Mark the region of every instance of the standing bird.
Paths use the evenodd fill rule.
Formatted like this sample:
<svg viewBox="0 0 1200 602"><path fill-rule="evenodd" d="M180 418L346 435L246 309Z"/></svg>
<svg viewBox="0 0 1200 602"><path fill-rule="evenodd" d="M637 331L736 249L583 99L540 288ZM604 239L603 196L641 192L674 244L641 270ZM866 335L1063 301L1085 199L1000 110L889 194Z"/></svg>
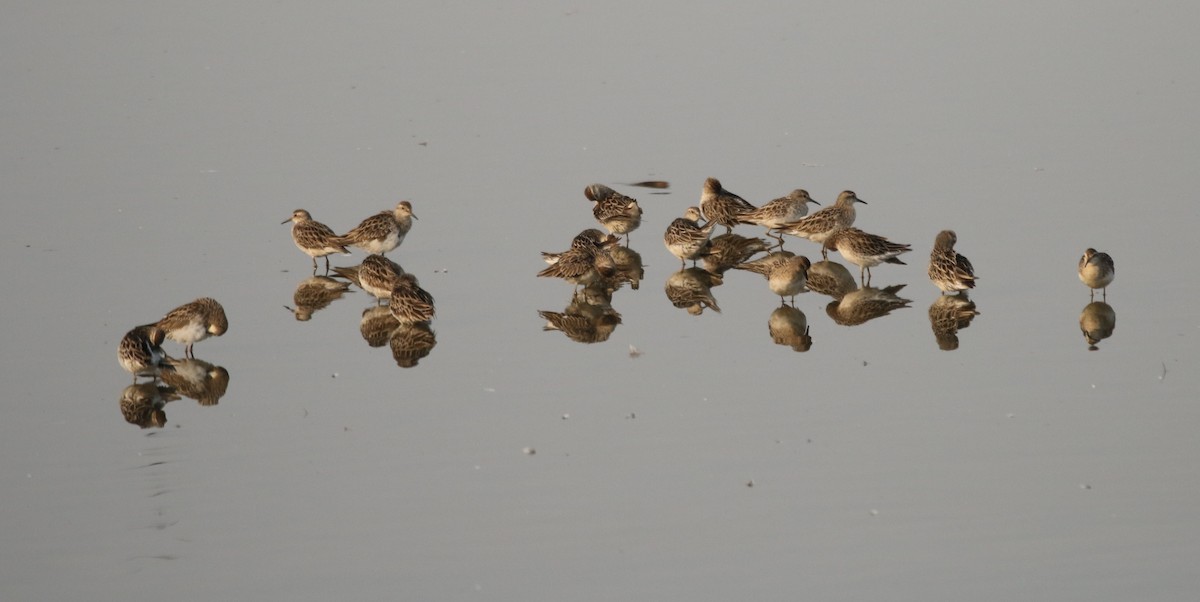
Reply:
<svg viewBox="0 0 1200 602"><path fill-rule="evenodd" d="M607 186L600 184L592 184L585 188L585 196L594 203L593 212L594 216L612 235L625 235L627 243L629 233L638 228L641 222L642 210L638 204L637 200L619 193Z"/></svg>
<svg viewBox="0 0 1200 602"><path fill-rule="evenodd" d="M154 324L149 324L136 327L125 334L118 346L118 361L122 368L133 374L133 382L137 383L137 376L153 376L157 378L158 370L164 366L169 368L169 358L160 346L165 339L166 333Z"/></svg>
<svg viewBox="0 0 1200 602"><path fill-rule="evenodd" d="M297 247L312 258L314 275L317 268L316 257L325 257L326 263L326 274L329 270L329 264L328 255L335 253L350 255L345 245L337 241L337 236L328 226L312 219L308 211L301 209L296 209L288 220L284 220L281 224L292 222L292 237Z"/></svg>
<svg viewBox="0 0 1200 602"><path fill-rule="evenodd" d="M846 260L860 266L860 283L870 284L870 268L881 263L907 265L896 256L911 250L911 245L890 242L884 237L868 233L856 228L841 228L828 235L823 242L822 255L825 260L830 249L840 252Z"/></svg>
<svg viewBox="0 0 1200 602"><path fill-rule="evenodd" d="M732 232L732 228L739 223L741 216L755 210L754 206L739 196L724 189L718 179L709 177L705 180L702 191L700 207L705 220L725 226L728 232Z"/></svg>
<svg viewBox="0 0 1200 602"><path fill-rule="evenodd" d="M615 273L615 263L608 253L607 248L617 243L619 239L610 235L605 235L594 228L582 232L573 239L571 249L561 253L542 253L544 260L551 265L538 273L537 277L550 277L561 278L577 285L589 285Z"/></svg>
<svg viewBox="0 0 1200 602"><path fill-rule="evenodd" d="M777 239L782 247L783 241L782 234L771 234L775 231L808 215L807 203L820 204L811 198L808 192L803 189L795 189L786 196L775 199L752 211L743 214L739 219L739 223L754 224L767 228L767 235Z"/></svg>
<svg viewBox="0 0 1200 602"><path fill-rule="evenodd" d="M975 278L971 262L964 256L955 251L954 246L957 241L956 233L951 230L943 230L937 235L930 257L928 268L928 275L930 279L943 293L964 291L975 287Z"/></svg>
<svg viewBox="0 0 1200 602"><path fill-rule="evenodd" d="M354 282L364 290L376 298L377 302L389 298L394 287L397 279L404 271L400 265L381 255L368 255L359 266L349 267L333 267L335 273Z"/></svg>
<svg viewBox="0 0 1200 602"><path fill-rule="evenodd" d="M337 237L336 242L348 246L356 246L371 254L384 254L400 245L412 226L412 220L417 218L412 212L412 204L408 201L400 201L393 211L384 211L364 219L360 224L344 235Z"/></svg>
<svg viewBox="0 0 1200 602"><path fill-rule="evenodd" d="M165 333L165 337L185 345L185 357L194 359L193 344L212 336L221 336L228 330L228 321L224 310L220 303L213 299L205 297L175 308L154 325Z"/></svg>
<svg viewBox="0 0 1200 602"><path fill-rule="evenodd" d="M704 226L700 226L698 222L701 216L699 207L688 207L683 217L674 219L668 227L664 234L664 243L669 252L681 259L681 266L686 266L685 261L691 259L694 265L696 259L706 254L710 247L710 236L717 222L712 220L708 221Z"/></svg>
<svg viewBox="0 0 1200 602"><path fill-rule="evenodd" d="M807 274L811 265L810 260L803 256L798 256L786 251L779 251L754 261L744 263L734 267L763 275L767 279L770 290L782 298L791 297L793 302L796 294L806 291Z"/></svg>
<svg viewBox="0 0 1200 602"><path fill-rule="evenodd" d="M403 273L397 279L396 285L391 294L389 302L389 307L392 314L401 324L411 324L431 321L435 316L434 299L430 294L419 286L416 276L409 273Z"/></svg>
<svg viewBox="0 0 1200 602"><path fill-rule="evenodd" d="M1104 252L1099 252L1089 247L1079 261L1078 272L1080 280L1091 289L1091 297L1094 301L1094 289L1103 289L1103 297L1106 301L1106 288L1113 280L1115 276L1115 268L1113 260L1110 255Z"/></svg>
<svg viewBox="0 0 1200 602"><path fill-rule="evenodd" d="M856 218L854 203L867 203L857 197L853 191L846 190L841 193L833 206L827 207L791 223L786 224L779 228L781 233L809 239L814 242L821 243L835 230L852 226Z"/></svg>

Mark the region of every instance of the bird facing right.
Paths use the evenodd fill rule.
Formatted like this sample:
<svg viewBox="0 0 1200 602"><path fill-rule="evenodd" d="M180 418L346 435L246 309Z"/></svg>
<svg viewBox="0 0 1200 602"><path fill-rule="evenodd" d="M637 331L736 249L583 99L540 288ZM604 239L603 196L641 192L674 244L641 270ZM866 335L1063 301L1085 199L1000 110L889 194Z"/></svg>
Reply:
<svg viewBox="0 0 1200 602"><path fill-rule="evenodd" d="M841 193L833 206L827 207L791 223L783 225L779 229L781 233L809 239L814 242L821 243L835 230L852 226L856 218L855 203L867 203L857 197L855 192L847 190Z"/></svg>
<svg viewBox="0 0 1200 602"><path fill-rule="evenodd" d="M1115 276L1115 268L1113 260L1109 254L1097 251L1093 248L1088 248L1079 261L1078 272L1080 280L1091 289L1091 298L1094 299L1094 289L1102 289L1104 299L1106 299L1106 288L1113 280Z"/></svg>
<svg viewBox="0 0 1200 602"><path fill-rule="evenodd" d="M417 218L412 211L412 204L408 201L400 201L392 211L384 211L366 218L356 227L342 236L336 238L336 242L349 246L356 246L371 254L384 254L399 246L412 226L412 220Z"/></svg>
<svg viewBox="0 0 1200 602"><path fill-rule="evenodd" d="M928 275L933 284L939 288L943 293L964 291L975 287L975 278L971 262L964 256L955 251L954 246L957 241L956 233L951 230L943 230L937 236L930 257L928 268Z"/></svg>
<svg viewBox="0 0 1200 602"><path fill-rule="evenodd" d="M664 243L666 247L672 254L681 259L681 266L685 265L685 261L689 259L693 261L706 254L711 244L709 238L717 222L712 219L702 227L697 223L701 217L699 208L693 206L688 208L683 217L674 219L669 225L664 234Z"/></svg>
<svg viewBox="0 0 1200 602"><path fill-rule="evenodd" d="M895 243L881 236L867 233L857 228L841 228L828 235L823 244L822 251L823 258L827 259L829 249L838 250L846 260L860 266L860 282L870 284L870 268L881 263L906 264L896 256L911 250L911 245Z"/></svg>
<svg viewBox="0 0 1200 602"><path fill-rule="evenodd" d="M595 219L614 235L625 235L628 241L628 234L637 228L641 224L642 211L636 199L621 194L609 187L601 184L592 184L585 188L585 197L594 202L593 212Z"/></svg>
<svg viewBox="0 0 1200 602"><path fill-rule="evenodd" d="M395 287L392 292L389 301L389 308L393 316L402 324L410 324L431 321L435 316L434 300L432 295L419 286L416 276L410 273L402 273L397 278Z"/></svg>
<svg viewBox="0 0 1200 602"><path fill-rule="evenodd" d="M133 379L136 384L137 377L145 375L157 377L159 369L164 366L169 366L169 358L160 346L166 337L166 332L154 324L149 324L136 327L124 335L118 346L118 361L122 368L133 374Z"/></svg>

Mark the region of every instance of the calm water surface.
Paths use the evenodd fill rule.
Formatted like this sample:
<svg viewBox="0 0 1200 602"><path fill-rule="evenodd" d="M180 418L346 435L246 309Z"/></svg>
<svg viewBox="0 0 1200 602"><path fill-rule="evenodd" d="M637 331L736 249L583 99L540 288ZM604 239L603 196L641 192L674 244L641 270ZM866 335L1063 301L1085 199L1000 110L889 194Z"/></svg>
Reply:
<svg viewBox="0 0 1200 602"><path fill-rule="evenodd" d="M178 599L660 599L1180 600L1193 592L1200 544L1195 316L1187 247L1194 238L1198 125L1193 6L1029 2L973 9L955 3L759 5L735 12L719 4L344 7L195 6L130 2L69 7L20 4L3 21L2 49L5 291L1 421L0 597L13 600ZM905 266L879 266L873 281L912 303L854 327L831 318L828 297L808 292L795 300L812 337L806 352L775 343L767 323L780 304L758 275L733 271L712 292L723 311L694 316L672 306L663 289L678 263L661 245L662 229L697 199L705 176L758 204L802 186L825 205L847 187L866 200L855 225L913 245ZM356 289L300 321L288 310L311 271L280 222L302 207L338 231L407 197L420 219L394 258L437 297L436 344L415 368L399 368L385 336L368 345L361 326L374 300ZM629 243L645 259L645 280L611 299L621 319L603 342L587 345L543 329L538 310L562 311L573 287L533 275L581 229L594 226L582 189L597 181L639 198L646 218ZM124 332L200 295L219 298L231 319L227 335L197 343L196 356L228 373L227 389L214 406L184 398L165 405L166 427L143 430L124 421L117 403L130 380L114 361ZM924 274L935 233L951 227L979 273L976 319L957 333L958 349L940 350L928 312L939 296ZM1117 327L1090 352L1079 325L1089 299L1074 266L1088 245L1113 253L1119 275L1106 296ZM664 192L623 185L648 178L672 183ZM819 260L817 245L794 239L787 247Z"/></svg>

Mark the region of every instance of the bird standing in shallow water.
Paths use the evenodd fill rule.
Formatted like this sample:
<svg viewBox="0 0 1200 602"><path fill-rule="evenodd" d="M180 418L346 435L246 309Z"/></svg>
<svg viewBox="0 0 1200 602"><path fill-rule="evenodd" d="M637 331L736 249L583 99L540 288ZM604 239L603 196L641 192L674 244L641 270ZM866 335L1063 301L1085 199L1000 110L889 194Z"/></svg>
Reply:
<svg viewBox="0 0 1200 602"><path fill-rule="evenodd" d="M733 226L737 225L741 216L756 209L753 205L737 195L724 189L718 179L709 177L705 180L702 190L701 201L699 207L705 220L725 226L728 232L732 232Z"/></svg>
<svg viewBox="0 0 1200 602"><path fill-rule="evenodd" d="M868 233L856 228L841 228L828 235L823 244L822 255L825 260L830 249L840 252L846 260L860 266L860 283L870 284L870 268L881 263L907 265L896 256L911 250L910 245L890 242L884 237Z"/></svg>
<svg viewBox="0 0 1200 602"><path fill-rule="evenodd" d="M782 234L773 232L808 215L808 203L819 204L811 198L808 192L803 189L795 189L786 196L775 199L752 211L742 214L739 223L755 224L767 228L767 235L779 240L779 246L783 245Z"/></svg>
<svg viewBox="0 0 1200 602"><path fill-rule="evenodd" d="M834 205L822 209L814 213L779 228L781 233L809 239L814 242L823 243L832 232L838 229L852 226L856 218L854 203L867 203L857 197L853 191L846 190L841 193Z"/></svg>
<svg viewBox="0 0 1200 602"><path fill-rule="evenodd" d="M609 187L601 184L593 184L585 188L585 196L594 203L593 212L594 216L611 234L625 236L628 243L628 235L639 226L641 221L642 211L636 199L621 194Z"/></svg>
<svg viewBox="0 0 1200 602"><path fill-rule="evenodd" d="M416 277L410 273L403 273L398 278L389 300L389 308L393 316L402 324L409 324L431 321L435 316L434 300L431 294L420 287Z"/></svg>
<svg viewBox="0 0 1200 602"><path fill-rule="evenodd" d="M118 346L118 361L122 368L133 374L133 380L136 384L137 377L145 375L157 377L158 370L164 366L168 366L169 358L160 346L165 339L166 333L154 324L149 324L136 327L125 334Z"/></svg>
<svg viewBox="0 0 1200 602"><path fill-rule="evenodd" d="M185 345L185 357L194 359L193 344L212 336L221 336L228 330L228 321L224 310L220 303L211 298L205 297L173 309L154 325L165 332L167 338Z"/></svg>
<svg viewBox="0 0 1200 602"><path fill-rule="evenodd" d="M364 219L360 224L344 235L337 237L336 242L348 246L356 246L371 254L384 254L398 247L412 227L412 220L417 218L412 211L412 204L408 201L400 201L392 211L384 211Z"/></svg>
<svg viewBox="0 0 1200 602"><path fill-rule="evenodd" d="M1112 258L1107 253L1099 252L1092 248L1088 248L1080 259L1078 270L1080 280L1090 289L1092 299L1094 299L1094 289L1102 289L1104 298L1106 301L1106 288L1113 280L1115 276L1115 267Z"/></svg>
<svg viewBox="0 0 1200 602"><path fill-rule="evenodd" d="M710 246L709 238L717 222L711 220L702 227L697 223L700 218L700 210L694 206L688 208L683 217L674 219L668 227L664 234L664 243L666 247L672 254L681 259L681 266L686 266L685 261L691 259L694 264L696 259L706 254Z"/></svg>
<svg viewBox="0 0 1200 602"><path fill-rule="evenodd" d="M333 231L323 223L313 220L309 212L303 209L296 209L289 220L285 220L280 224L293 223L291 232L294 242L298 248L312 258L314 275L317 268L316 257L325 257L326 263L326 274L330 270L328 255L335 253L350 255L345 245L337 241L337 237Z"/></svg>
<svg viewBox="0 0 1200 602"><path fill-rule="evenodd" d="M954 246L957 241L956 233L951 230L943 230L937 236L932 250L928 267L928 275L930 279L943 293L964 291L975 287L975 278L971 262L964 256L956 252Z"/></svg>

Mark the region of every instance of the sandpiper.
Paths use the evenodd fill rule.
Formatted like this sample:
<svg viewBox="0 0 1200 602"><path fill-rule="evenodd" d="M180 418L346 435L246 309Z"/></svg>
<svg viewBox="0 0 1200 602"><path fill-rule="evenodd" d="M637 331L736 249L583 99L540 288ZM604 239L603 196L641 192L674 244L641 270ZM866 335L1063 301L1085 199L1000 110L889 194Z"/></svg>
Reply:
<svg viewBox="0 0 1200 602"><path fill-rule="evenodd" d="M392 314L401 324L408 324L431 321L435 316L434 299L429 293L420 287L416 277L410 273L403 273L397 278L396 285L391 293L389 301L389 307Z"/></svg>
<svg viewBox="0 0 1200 602"><path fill-rule="evenodd" d="M701 216L699 207L688 207L683 217L674 219L669 225L664 234L664 243L666 247L672 254L681 259L681 266L686 265L685 261L691 259L694 265L696 259L706 254L710 246L709 238L717 222L710 220L702 227L698 223Z"/></svg>
<svg viewBox="0 0 1200 602"><path fill-rule="evenodd" d="M894 243L884 237L868 233L856 228L840 228L825 238L822 249L822 255L825 260L829 250L833 249L841 253L846 260L860 266L860 282L870 284L870 268L881 263L889 263L907 265L896 256L911 250L911 245Z"/></svg>
<svg viewBox="0 0 1200 602"><path fill-rule="evenodd" d="M795 189L786 196L775 199L752 211L742 214L739 219L739 223L754 224L767 228L767 234L778 240L781 246L783 242L782 235L773 232L808 215L808 203L819 204L811 198L808 192L803 189Z"/></svg>
<svg viewBox="0 0 1200 602"><path fill-rule="evenodd" d="M585 188L585 197L594 202L593 213L595 218L611 233L618 236L625 235L627 242L629 233L638 228L641 222L642 211L636 199L621 194L609 187L601 184L592 184Z"/></svg>
<svg viewBox="0 0 1200 602"><path fill-rule="evenodd" d="M975 287L975 278L971 262L964 256L955 251L954 246L957 241L956 233L951 230L943 230L937 235L930 257L928 268L928 275L930 279L943 293L963 291Z"/></svg>
<svg viewBox="0 0 1200 602"><path fill-rule="evenodd" d="M400 265L381 255L368 255L359 266L346 268L342 267L332 268L335 273L352 281L379 301L389 298L394 287L396 280L404 271Z"/></svg>
<svg viewBox="0 0 1200 602"><path fill-rule="evenodd" d="M779 251L754 261L741 264L734 268L751 271L762 275L767 279L770 290L782 298L790 297L794 303L795 295L806 291L807 273L811 265L810 260L803 256L798 256L786 251Z"/></svg>
<svg viewBox="0 0 1200 602"><path fill-rule="evenodd" d="M756 237L745 237L732 232L711 238L708 251L701 259L704 268L712 273L721 274L748 260L758 253L767 251L769 247L766 240Z"/></svg>
<svg viewBox="0 0 1200 602"><path fill-rule="evenodd" d="M710 177L706 179L703 185L701 199L699 206L706 220L725 226L728 232L732 232L732 228L739 223L741 216L756 209L753 205L737 195L724 189L719 180Z"/></svg>
<svg viewBox="0 0 1200 602"><path fill-rule="evenodd" d="M297 247L312 258L314 275L317 268L316 257L325 257L327 273L329 269L328 255L335 253L350 254L345 245L337 241L337 236L329 227L322 223L313 220L309 212L303 209L296 209L288 220L284 220L281 224L292 223L292 237Z"/></svg>
<svg viewBox="0 0 1200 602"><path fill-rule="evenodd" d="M185 345L185 357L194 359L193 344L212 336L221 336L228 330L228 321L224 310L220 303L211 298L204 297L173 309L157 322L156 326L164 332L167 338Z"/></svg>
<svg viewBox="0 0 1200 602"><path fill-rule="evenodd" d="M357 226L345 234L337 238L337 242L349 246L356 246L371 254L384 254L400 245L412 226L412 220L417 218L412 212L412 204L408 201L400 201L393 211L384 211L366 218Z"/></svg>
<svg viewBox="0 0 1200 602"><path fill-rule="evenodd" d="M138 376L153 376L157 378L158 370L165 366L169 368L169 358L160 346L165 339L166 333L160 328L153 324L136 327L125 334L118 346L118 361L123 369L133 374L133 380L136 384Z"/></svg>
<svg viewBox="0 0 1200 602"><path fill-rule="evenodd" d="M615 245L619 239L610 235L606 236L594 229L583 231L573 239L571 249L561 253L542 253L544 260L551 265L538 273L537 277L550 277L561 278L577 285L587 285L611 275L615 272L615 264L606 248Z"/></svg>
<svg viewBox="0 0 1200 602"><path fill-rule="evenodd" d="M856 211L853 203L867 203L857 197L853 191L846 190L841 193L834 205L822 209L810 215L780 227L781 233L809 239L814 242L821 243L836 229L850 227L856 219Z"/></svg>
<svg viewBox="0 0 1200 602"><path fill-rule="evenodd" d="M1104 298L1106 301L1106 288L1113 280L1115 276L1115 268L1113 260L1110 255L1104 252L1099 252L1092 248L1088 248L1080 259L1078 269L1079 278L1090 290L1092 299L1094 299L1094 289L1102 289Z"/></svg>

